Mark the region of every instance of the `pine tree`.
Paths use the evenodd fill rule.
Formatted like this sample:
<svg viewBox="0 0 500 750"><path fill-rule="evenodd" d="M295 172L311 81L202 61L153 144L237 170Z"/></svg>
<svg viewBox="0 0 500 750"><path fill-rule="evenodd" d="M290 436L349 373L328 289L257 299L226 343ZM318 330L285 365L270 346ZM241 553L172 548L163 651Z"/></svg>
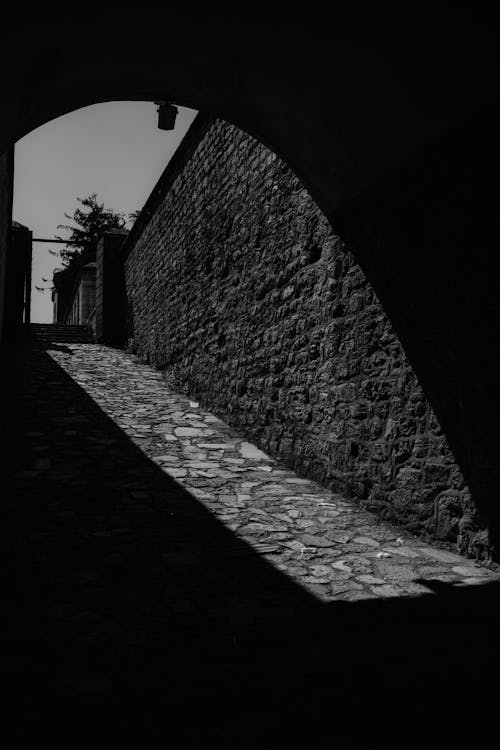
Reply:
<svg viewBox="0 0 500 750"><path fill-rule="evenodd" d="M64 270L70 271L72 276L84 265L95 260L95 256L98 240L106 231L124 229L126 224L125 215L112 209L105 208L104 203L99 203L95 192L85 198L76 198L83 208L76 208L72 215L65 213L65 217L73 222L76 226L65 224L58 225L58 229L65 229L70 235L66 238L56 235L57 239L67 240L68 244L65 249L61 250L60 256L64 265Z"/></svg>

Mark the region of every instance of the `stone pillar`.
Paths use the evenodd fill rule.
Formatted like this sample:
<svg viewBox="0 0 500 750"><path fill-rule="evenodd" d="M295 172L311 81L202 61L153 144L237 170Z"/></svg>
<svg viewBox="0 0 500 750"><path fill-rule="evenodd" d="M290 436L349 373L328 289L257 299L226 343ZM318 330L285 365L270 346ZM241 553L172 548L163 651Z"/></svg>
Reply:
<svg viewBox="0 0 500 750"><path fill-rule="evenodd" d="M105 233L100 239L97 247L96 262L96 338L98 342L115 345L122 345L127 340L126 319L126 295L124 269L121 249L128 232L119 230Z"/></svg>
<svg viewBox="0 0 500 750"><path fill-rule="evenodd" d="M7 257L9 250L11 235L13 187L14 148L12 148L0 155L0 343L2 343L4 336L4 324L5 294L7 284L6 273Z"/></svg>
<svg viewBox="0 0 500 750"><path fill-rule="evenodd" d="M32 232L26 227L14 221L12 228L5 269L5 279L6 283L4 303L4 315L3 328L6 342L13 342L22 332L23 323L28 323L30 318L31 276L32 250Z"/></svg>

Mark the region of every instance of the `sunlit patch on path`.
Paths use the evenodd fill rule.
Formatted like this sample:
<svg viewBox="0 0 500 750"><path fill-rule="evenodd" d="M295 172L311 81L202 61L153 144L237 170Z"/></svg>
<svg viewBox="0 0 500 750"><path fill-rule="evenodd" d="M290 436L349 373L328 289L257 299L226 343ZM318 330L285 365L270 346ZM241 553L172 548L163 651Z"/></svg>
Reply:
<svg viewBox="0 0 500 750"><path fill-rule="evenodd" d="M282 466L197 403L169 389L162 374L148 366L139 363L134 355L104 346L71 344L70 350L54 349L48 353L147 456L195 497L221 522L274 566L323 601L388 598L429 593L434 589L425 582L435 581L463 586L478 585L498 579L497 574L449 551L434 548L378 520L355 504Z"/></svg>

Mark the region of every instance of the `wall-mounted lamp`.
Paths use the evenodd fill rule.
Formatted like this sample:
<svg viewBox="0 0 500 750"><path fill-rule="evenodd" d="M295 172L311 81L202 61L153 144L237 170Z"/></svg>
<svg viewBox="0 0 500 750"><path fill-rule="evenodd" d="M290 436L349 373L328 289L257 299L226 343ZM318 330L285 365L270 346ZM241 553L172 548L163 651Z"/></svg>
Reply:
<svg viewBox="0 0 500 750"><path fill-rule="evenodd" d="M155 102L158 106L158 128L162 130L173 130L175 127L176 118L178 111L177 107L167 102Z"/></svg>

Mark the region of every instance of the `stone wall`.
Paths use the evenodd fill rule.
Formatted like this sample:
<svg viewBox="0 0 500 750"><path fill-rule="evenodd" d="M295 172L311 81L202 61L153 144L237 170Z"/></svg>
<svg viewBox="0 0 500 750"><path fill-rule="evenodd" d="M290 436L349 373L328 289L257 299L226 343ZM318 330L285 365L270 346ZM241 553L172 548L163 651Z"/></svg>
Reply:
<svg viewBox="0 0 500 750"><path fill-rule="evenodd" d="M158 196L126 243L125 265L130 333L138 356L173 375L177 384L242 431L265 450L303 474L353 498L412 531L428 533L444 541L456 543L461 551L483 557L488 555L488 536L440 427L383 309L362 271L301 184L282 161L257 141L227 123L215 121L196 131L181 167L167 168L163 194Z"/></svg>
<svg viewBox="0 0 500 750"><path fill-rule="evenodd" d="M13 149L12 149L0 155L0 344L3 339L3 332L5 280L7 251L8 247L12 217L13 177Z"/></svg>

